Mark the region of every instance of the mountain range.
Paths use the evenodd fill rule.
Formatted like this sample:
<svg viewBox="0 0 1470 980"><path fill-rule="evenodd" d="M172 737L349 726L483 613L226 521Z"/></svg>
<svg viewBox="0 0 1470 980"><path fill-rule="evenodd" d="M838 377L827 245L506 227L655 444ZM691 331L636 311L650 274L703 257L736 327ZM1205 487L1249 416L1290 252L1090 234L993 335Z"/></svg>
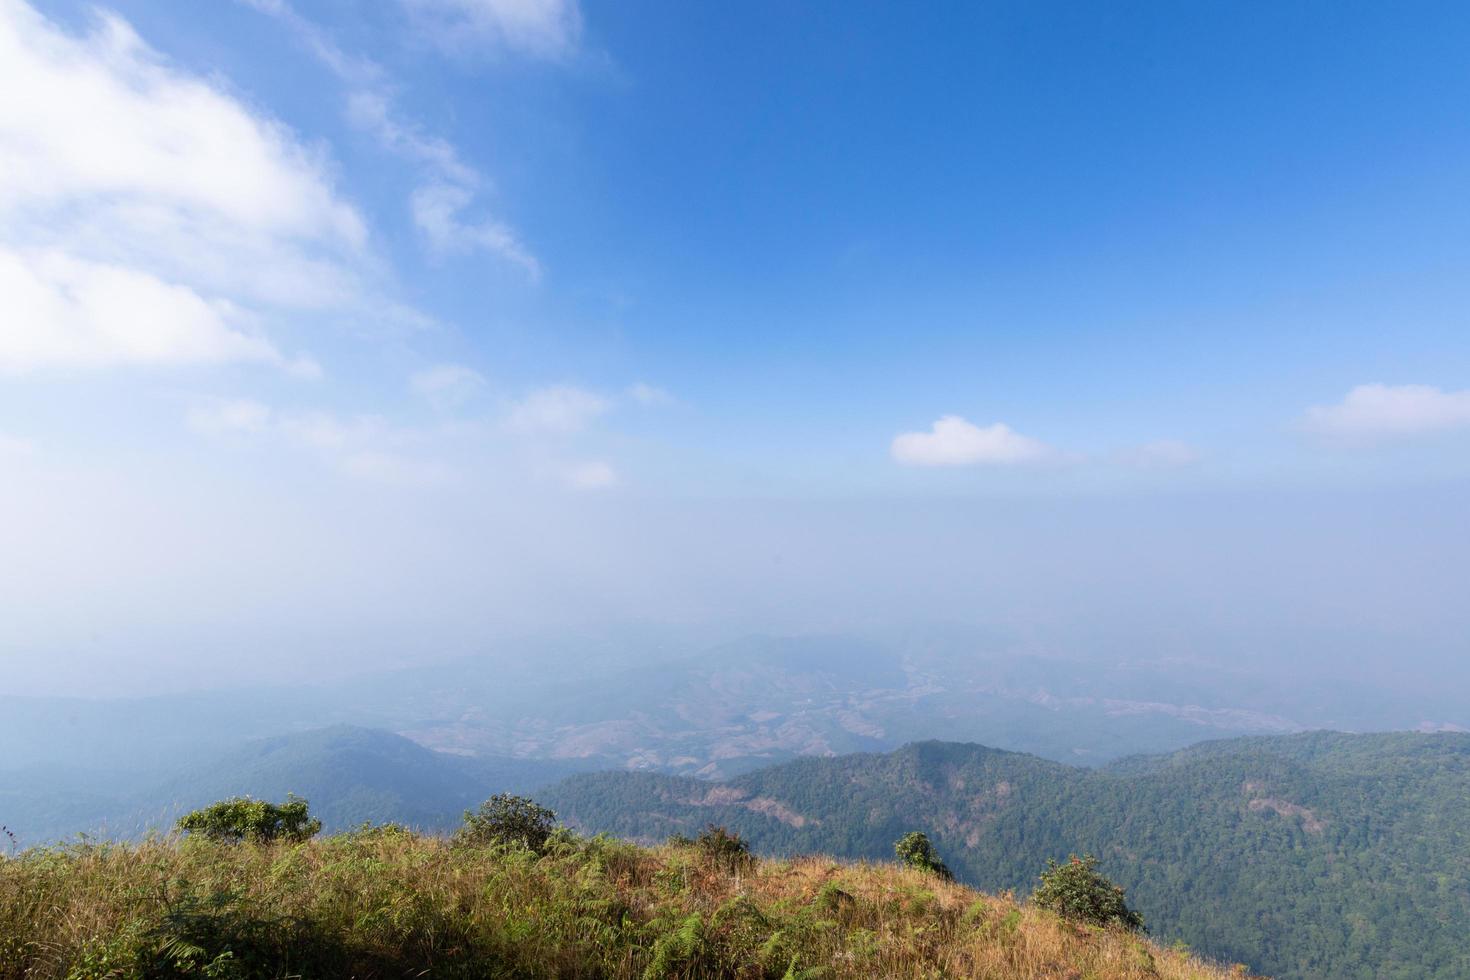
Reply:
<svg viewBox="0 0 1470 980"><path fill-rule="evenodd" d="M329 831L388 820L431 831L451 830L465 810L498 791L533 795L576 829L652 842L718 824L736 831L764 855L827 853L838 857L892 859L894 840L913 829L927 833L962 881L985 889L1028 894L1047 859L1094 853L1161 941L1186 943L1202 954L1286 979L1470 977L1470 801L1470 734L1318 732L1209 741L1170 753L1128 757L1094 769L969 743L924 741L889 752L800 758L716 781L633 769L586 771L591 762L461 756L428 749L398 734L349 726L331 728L259 739L151 783L81 771L11 771L0 785L0 818L27 846L81 831L121 838L168 828L182 811L236 793L280 800L289 792L306 797Z"/></svg>
<svg viewBox="0 0 1470 980"><path fill-rule="evenodd" d="M608 772L574 776L544 791L541 799L577 828L645 840L692 833L710 823L730 827L768 854L829 853L847 857L892 858L894 840L912 829L927 832L960 879L985 889L1029 892L1045 859L1091 852L1127 893L1157 936L1186 942L1200 952L1282 978L1463 978L1470 972L1470 750L1470 737L1462 734L1313 734L1214 741L1169 754L1126 759L1096 770L970 744L922 742L891 753L803 759L714 782L650 773Z"/></svg>
<svg viewBox="0 0 1470 980"><path fill-rule="evenodd" d="M1314 729L1369 730L1470 727L1449 693L1436 705L1357 678L1295 684L1278 669L1192 658L1158 658L1137 652L1108 659L1070 658L1024 637L936 628L889 641L842 636L751 637L705 646L638 633L616 642L526 643L481 656L291 688L272 687L102 700L0 696L0 773L28 769L87 770L87 791L121 777L132 787L214 761L247 741L344 724L398 732L428 748L465 756L553 761L590 768L637 769L721 779L795 758L892 749L928 738L981 743L1070 763L1100 765L1131 754L1170 751L1208 739Z"/></svg>

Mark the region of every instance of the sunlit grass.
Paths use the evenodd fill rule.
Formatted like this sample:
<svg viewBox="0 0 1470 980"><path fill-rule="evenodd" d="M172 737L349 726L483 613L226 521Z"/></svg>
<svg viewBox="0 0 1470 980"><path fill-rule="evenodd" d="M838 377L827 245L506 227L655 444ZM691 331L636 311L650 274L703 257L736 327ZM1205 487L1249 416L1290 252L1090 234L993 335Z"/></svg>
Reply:
<svg viewBox="0 0 1470 980"><path fill-rule="evenodd" d="M689 847L643 848L609 839L559 839L543 857L522 850L458 847L445 840L391 829L335 836L300 844L225 844L168 838L135 845L85 845L27 853L0 862L0 979L23 978L288 977L931 978L1209 978L1235 975L1128 933L1073 925L1047 913L894 866L808 858L721 866Z"/></svg>

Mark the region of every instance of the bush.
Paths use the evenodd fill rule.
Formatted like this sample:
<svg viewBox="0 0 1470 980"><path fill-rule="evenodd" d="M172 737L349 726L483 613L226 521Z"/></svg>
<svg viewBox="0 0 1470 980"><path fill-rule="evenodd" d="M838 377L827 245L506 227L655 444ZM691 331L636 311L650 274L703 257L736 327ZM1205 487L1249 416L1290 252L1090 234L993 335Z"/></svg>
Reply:
<svg viewBox="0 0 1470 980"><path fill-rule="evenodd" d="M310 817L307 800L288 794L287 802L279 804L243 797L235 797L186 814L177 823L177 829L218 841L237 843L243 840L262 842L281 840L299 842L309 839L322 829L321 820Z"/></svg>
<svg viewBox="0 0 1470 980"><path fill-rule="evenodd" d="M894 845L895 852L901 863L910 868L924 872L934 874L945 880L953 880L953 873L940 858L926 834L916 831L903 835Z"/></svg>
<svg viewBox="0 0 1470 980"><path fill-rule="evenodd" d="M455 837L461 843L472 845L500 844L524 847L538 854L544 853L549 839L555 827L556 817L554 812L529 798L507 794L497 794L481 804L477 811L465 811L463 825Z"/></svg>
<svg viewBox="0 0 1470 980"><path fill-rule="evenodd" d="M729 871L734 872L749 864L752 859L749 844L736 833L728 830L724 827L710 824L699 836L694 843L703 856L715 864Z"/></svg>
<svg viewBox="0 0 1470 980"><path fill-rule="evenodd" d="M1097 859L1090 854L1080 859L1074 855L1063 865L1049 858L1047 868L1040 876L1041 885L1031 897L1032 904L1052 911L1065 918L1100 926L1107 926L1115 923L1131 930L1143 930L1144 922L1140 915L1127 907L1124 899L1125 891L1096 870Z"/></svg>

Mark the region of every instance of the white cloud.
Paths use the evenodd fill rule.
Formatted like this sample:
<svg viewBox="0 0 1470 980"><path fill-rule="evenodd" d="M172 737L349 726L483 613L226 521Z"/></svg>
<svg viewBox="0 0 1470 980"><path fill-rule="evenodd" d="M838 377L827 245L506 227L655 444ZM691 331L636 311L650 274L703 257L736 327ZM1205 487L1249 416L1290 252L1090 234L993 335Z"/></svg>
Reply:
<svg viewBox="0 0 1470 980"><path fill-rule="evenodd" d="M246 361L285 364L285 360L271 344L232 325L232 310L223 303L210 303L188 288L167 283L136 269L74 259L59 251L22 252L0 247L0 296L4 296L6 327L0 331L0 370L14 372L53 367L88 368L127 364L160 365Z"/></svg>
<svg viewBox="0 0 1470 980"><path fill-rule="evenodd" d="M1118 458L1123 463L1144 468L1178 468L1193 465L1201 460L1202 455L1195 447L1178 440L1163 439L1154 441L1130 448L1119 454Z"/></svg>
<svg viewBox="0 0 1470 980"><path fill-rule="evenodd" d="M230 399L190 408L186 415L186 422L190 429L203 434L210 435L234 432L255 433L263 432L272 422L272 413L269 407L258 402L246 399Z"/></svg>
<svg viewBox="0 0 1470 980"><path fill-rule="evenodd" d="M117 17L100 13L90 34L72 37L20 0L0 0L0 236L9 284L25 292L27 309L3 353L7 369L253 361L292 366L270 343L244 326L251 303L323 309L353 301L367 232L357 212L337 196L324 161L301 145L284 127L246 107L234 96L167 63Z"/></svg>
<svg viewBox="0 0 1470 980"><path fill-rule="evenodd" d="M464 162L454 144L443 138L426 132L416 123L402 119L394 107L393 89L380 65L345 53L322 28L301 15L284 0L240 0L247 5L280 21L300 39L304 46L348 87L347 118L353 125L373 135L385 149L422 167L426 182L411 195L410 206L415 220L431 249L444 254L485 250L527 270L533 279L540 276L540 264L507 224L487 217L470 223L460 218L486 180L476 169Z"/></svg>
<svg viewBox="0 0 1470 980"><path fill-rule="evenodd" d="M346 54L325 31L301 15L285 0L237 0L244 5L281 21L297 36L314 56L342 79L366 84L378 81L383 73L374 62Z"/></svg>
<svg viewBox="0 0 1470 980"><path fill-rule="evenodd" d="M1053 451L1041 442L1016 433L1006 425L998 422L981 428L958 416L950 415L939 418L928 432L914 432L901 434L892 440L891 453L895 460L906 465L925 466L955 466L981 464L1013 464L1039 461L1054 456Z"/></svg>
<svg viewBox="0 0 1470 980"><path fill-rule="evenodd" d="M627 389L628 396L638 404L647 407L653 407L671 404L674 400L672 395L665 390L642 382L637 382Z"/></svg>
<svg viewBox="0 0 1470 980"><path fill-rule="evenodd" d="M482 181L480 174L462 161L456 148L445 139L424 133L420 127L402 121L394 115L391 96L381 88L364 88L350 93L348 100L348 119L355 125L375 135L385 148L424 165L446 180L465 186L476 186Z"/></svg>
<svg viewBox="0 0 1470 980"><path fill-rule="evenodd" d="M216 215L234 225L311 239L328 238L359 246L366 234L359 215L335 197L318 160L294 142L281 126L252 114L234 98L165 64L119 17L103 14L91 36L73 39L19 0L0 0L0 94L0 123L7 142L0 182L0 207L70 204L81 198L146 201L189 211Z"/></svg>
<svg viewBox="0 0 1470 980"><path fill-rule="evenodd" d="M554 59L564 58L575 50L581 33L582 19L576 0L400 0L437 41L451 48L486 47L503 48L538 57Z"/></svg>
<svg viewBox="0 0 1470 980"><path fill-rule="evenodd" d="M449 183L435 182L419 188L411 196L411 210L415 223L435 253L462 253L477 250L485 250L521 267L534 279L540 277L539 261L522 245L509 227L490 218L475 222L462 220L461 214L473 201L473 194L464 187Z"/></svg>
<svg viewBox="0 0 1470 980"><path fill-rule="evenodd" d="M484 377L472 368L457 364L441 364L411 374L409 383L412 390L438 408L448 409L468 401L485 388L486 384Z"/></svg>
<svg viewBox="0 0 1470 980"><path fill-rule="evenodd" d="M1302 422L1303 428L1319 436L1348 442L1368 442L1407 438L1457 429L1470 429L1470 390L1446 391L1427 385L1389 385L1373 383L1353 387L1339 404L1309 407Z"/></svg>
<svg viewBox="0 0 1470 980"><path fill-rule="evenodd" d="M570 487L581 490L593 490L609 488L618 484L618 476L614 468L609 463L598 461L588 461L569 465L562 473L563 478Z"/></svg>
<svg viewBox="0 0 1470 980"><path fill-rule="evenodd" d="M506 422L507 428L514 432L525 434L547 433L564 435L578 432L612 407L606 398L589 391L568 385L557 385L536 390L512 406Z"/></svg>

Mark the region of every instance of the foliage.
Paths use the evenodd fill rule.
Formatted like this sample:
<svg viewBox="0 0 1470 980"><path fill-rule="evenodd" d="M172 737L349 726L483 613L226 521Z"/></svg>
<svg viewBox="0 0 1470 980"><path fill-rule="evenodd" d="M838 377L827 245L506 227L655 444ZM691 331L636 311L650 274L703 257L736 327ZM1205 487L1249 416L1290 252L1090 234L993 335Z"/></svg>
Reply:
<svg viewBox="0 0 1470 980"><path fill-rule="evenodd" d="M508 794L498 794L483 802L477 811L465 811L463 825L455 838L462 843L472 845L498 844L522 847L536 853L542 853L556 825L556 814L530 798Z"/></svg>
<svg viewBox="0 0 1470 980"><path fill-rule="evenodd" d="M1034 980L1065 975L1106 980L1223 980L1229 974L1119 932L1085 938L1055 917L896 866L844 865L820 857L774 863L750 859L737 879L688 847L647 849L607 838L576 838L564 833L543 855L520 847L468 847L396 829L238 846L212 839L151 841L135 845L82 844L26 851L0 862L0 980L275 980L286 977L392 977L662 980L727 977L844 980L978 975Z"/></svg>
<svg viewBox="0 0 1470 980"><path fill-rule="evenodd" d="M310 816L308 802L304 799L288 795L287 801L281 805L242 796L224 800L187 814L178 820L177 829L218 841L235 842L246 840L261 842L281 840L296 842L307 840L322 829L321 821Z"/></svg>
<svg viewBox="0 0 1470 980"><path fill-rule="evenodd" d="M895 854L904 865L919 871L934 874L945 880L953 880L953 873L940 857L926 834L916 831L911 831L894 843Z"/></svg>
<svg viewBox="0 0 1470 980"><path fill-rule="evenodd" d="M724 827L711 824L694 840L694 845L704 857L716 865L732 872L738 871L751 861L750 845L740 835L731 832Z"/></svg>
<svg viewBox="0 0 1470 980"><path fill-rule="evenodd" d="M1098 871L1096 858L1090 855L1079 858L1073 855L1063 864L1049 858L1046 869L1040 876L1040 885L1031 896L1031 902L1037 906L1055 912L1065 918L1099 926L1120 925L1131 930L1143 930L1143 917L1126 905L1124 889L1116 885Z"/></svg>

